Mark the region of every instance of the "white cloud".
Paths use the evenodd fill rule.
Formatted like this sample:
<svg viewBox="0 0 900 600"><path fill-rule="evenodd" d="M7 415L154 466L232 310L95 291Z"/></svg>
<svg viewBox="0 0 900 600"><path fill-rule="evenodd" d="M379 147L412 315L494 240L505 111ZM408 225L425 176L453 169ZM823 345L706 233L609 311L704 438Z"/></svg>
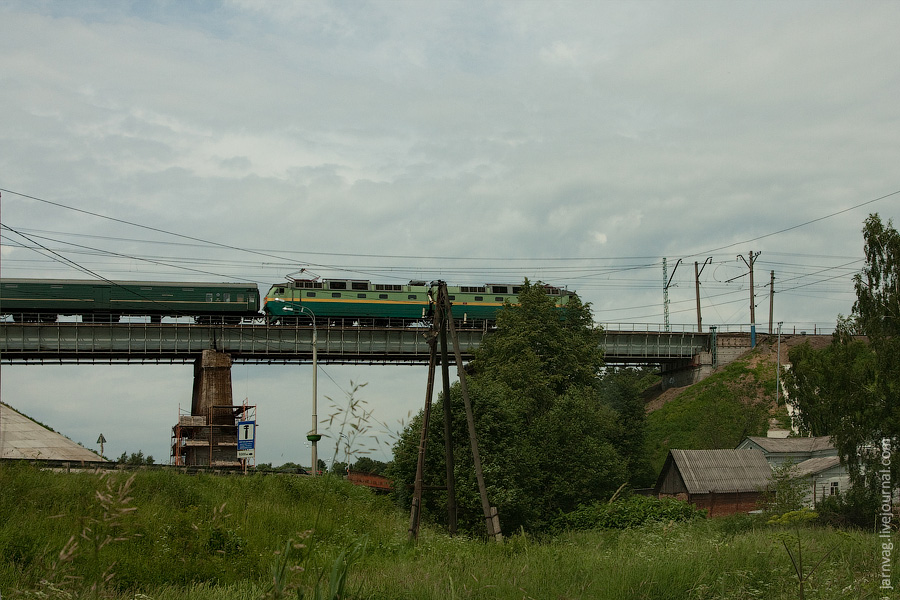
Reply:
<svg viewBox="0 0 900 600"><path fill-rule="evenodd" d="M266 284L307 263L323 275L356 271L372 279L441 275L468 283L514 279L525 275L577 289L606 318L661 320L661 259L717 260L705 273L707 290L742 296L741 282L725 284L737 253L764 251L758 267L785 281L827 269L821 283L777 296L781 320L829 324L853 303L849 278L829 280L848 256L861 256L860 224L870 210L896 219L896 201L886 200L776 236L757 238L895 191L900 125L895 58L900 49L893 27L900 15L896 3L793 2L789 3L626 2L574 3L373 2L348 6L332 2L272 3L246 0L217 5L182 3L5 2L0 9L1 142L0 187L154 227L241 247L271 250L283 259L184 245L182 240L3 194L3 224L48 232L46 242L107 276L178 279L246 277ZM13 236L4 233L3 275L74 275L63 266L8 246ZM78 253L65 241L158 260L204 272ZM748 307L709 300L708 319L747 322ZM28 371L3 379L3 393L33 402ZM679 269L675 282L690 290L692 269ZM378 381L366 390L388 397L389 383ZM146 391L134 401L151 405Z"/></svg>

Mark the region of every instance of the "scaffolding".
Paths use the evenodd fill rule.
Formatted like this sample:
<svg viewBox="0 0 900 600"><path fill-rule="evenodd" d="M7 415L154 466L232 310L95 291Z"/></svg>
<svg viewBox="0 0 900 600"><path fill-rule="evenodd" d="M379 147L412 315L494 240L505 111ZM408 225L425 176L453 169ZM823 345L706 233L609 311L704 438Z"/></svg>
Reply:
<svg viewBox="0 0 900 600"><path fill-rule="evenodd" d="M178 421L172 429L170 463L176 466L238 467L255 466L255 458L243 459L237 457L238 439L238 423L244 421L256 421L256 406L245 404L239 406L227 405L215 405L210 407L206 415L179 414Z"/></svg>

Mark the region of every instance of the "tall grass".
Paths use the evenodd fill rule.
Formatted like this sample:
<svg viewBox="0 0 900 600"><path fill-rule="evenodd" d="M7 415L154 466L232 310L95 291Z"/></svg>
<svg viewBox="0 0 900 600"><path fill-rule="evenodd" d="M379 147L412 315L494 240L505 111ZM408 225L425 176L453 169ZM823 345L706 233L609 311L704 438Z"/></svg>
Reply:
<svg viewBox="0 0 900 600"><path fill-rule="evenodd" d="M113 502L110 507L134 507L110 525L114 540L99 548L95 565L87 542L62 566L60 555L73 535L80 536L86 525L111 511L98 504L96 492L118 491L129 475L58 474L25 465L0 464L0 592L3 598L94 598L89 581L100 573L99 597L169 599L182 598L227 600L273 597L273 569L300 567L281 579L285 598L341 585L339 598L408 599L506 598L689 599L797 599L797 577L774 528L749 517L649 525L620 531L572 532L541 540L520 533L499 544L461 537L450 538L436 529L423 527L417 545L406 542L407 516L395 510L385 499L339 479L282 475L221 477L164 471L138 471L127 490L128 502ZM866 532L843 535L826 528L808 527L802 534L810 556L837 545L806 583L807 599L881 598L877 591L881 541ZM329 579L334 565L365 540L341 581ZM895 558L893 572L900 572Z"/></svg>

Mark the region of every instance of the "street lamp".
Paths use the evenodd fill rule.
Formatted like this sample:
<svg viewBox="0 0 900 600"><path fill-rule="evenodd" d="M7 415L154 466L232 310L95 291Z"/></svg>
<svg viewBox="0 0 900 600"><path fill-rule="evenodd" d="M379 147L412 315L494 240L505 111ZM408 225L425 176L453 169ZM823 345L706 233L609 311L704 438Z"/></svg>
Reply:
<svg viewBox="0 0 900 600"><path fill-rule="evenodd" d="M322 437L317 431L317 335L316 316L314 312L306 306L295 302L278 299L273 299L291 305L288 309L292 310L295 306L301 313L306 312L311 316L313 329L312 344L312 360L313 364L312 385L312 428L306 437L310 444L311 448L312 476L318 475L318 466L317 443Z"/></svg>

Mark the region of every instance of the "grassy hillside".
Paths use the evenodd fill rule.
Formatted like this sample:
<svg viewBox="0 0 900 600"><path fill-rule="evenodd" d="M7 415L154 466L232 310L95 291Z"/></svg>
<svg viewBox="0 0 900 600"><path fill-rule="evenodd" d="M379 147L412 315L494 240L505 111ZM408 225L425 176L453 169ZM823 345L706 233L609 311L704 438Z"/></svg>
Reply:
<svg viewBox="0 0 900 600"><path fill-rule="evenodd" d="M169 471L140 471L130 481L127 474L65 474L0 463L0 592L4 599L47 598L240 599L302 597L393 599L520 598L689 599L797 598L797 578L778 538L779 532L752 518L655 524L622 531L575 532L540 541L516 534L501 544L445 535L426 526L417 545L406 542L407 515L396 512L384 499L337 479L290 476L192 476ZM872 534L856 533L845 536L825 529L803 528L804 558L817 560L837 544L807 584L808 597L827 599L876 596L879 541Z"/></svg>
<svg viewBox="0 0 900 600"><path fill-rule="evenodd" d="M776 356L770 344L763 343L702 381L687 388L647 416L647 434L648 452L654 471L659 473L669 449L695 449L734 448L745 436L766 434L770 417L786 420L785 408L774 405Z"/></svg>

